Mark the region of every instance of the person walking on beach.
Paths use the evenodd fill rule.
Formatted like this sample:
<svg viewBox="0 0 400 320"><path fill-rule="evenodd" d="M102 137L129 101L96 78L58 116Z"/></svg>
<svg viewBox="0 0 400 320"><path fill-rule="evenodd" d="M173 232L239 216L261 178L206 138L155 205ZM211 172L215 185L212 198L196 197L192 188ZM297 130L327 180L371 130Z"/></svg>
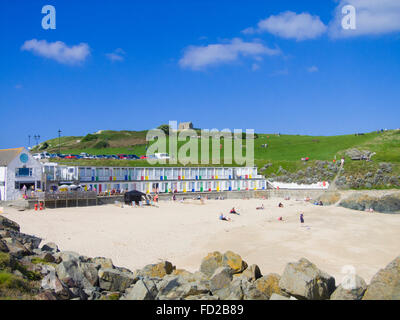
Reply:
<svg viewBox="0 0 400 320"><path fill-rule="evenodd" d="M300 221L303 225L304 223L304 216L302 212L300 215Z"/></svg>

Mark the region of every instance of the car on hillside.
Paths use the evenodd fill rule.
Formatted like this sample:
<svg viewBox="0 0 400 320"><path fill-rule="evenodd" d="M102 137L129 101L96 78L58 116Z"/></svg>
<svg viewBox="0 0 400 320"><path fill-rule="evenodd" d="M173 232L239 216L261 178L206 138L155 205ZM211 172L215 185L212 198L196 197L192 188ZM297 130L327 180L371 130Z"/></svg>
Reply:
<svg viewBox="0 0 400 320"><path fill-rule="evenodd" d="M136 155L128 155L128 159L133 160L141 159Z"/></svg>
<svg viewBox="0 0 400 320"><path fill-rule="evenodd" d="M77 156L75 155L69 155L65 156L65 159L77 159Z"/></svg>
<svg viewBox="0 0 400 320"><path fill-rule="evenodd" d="M148 157L146 156L141 156L140 159L148 159Z"/></svg>

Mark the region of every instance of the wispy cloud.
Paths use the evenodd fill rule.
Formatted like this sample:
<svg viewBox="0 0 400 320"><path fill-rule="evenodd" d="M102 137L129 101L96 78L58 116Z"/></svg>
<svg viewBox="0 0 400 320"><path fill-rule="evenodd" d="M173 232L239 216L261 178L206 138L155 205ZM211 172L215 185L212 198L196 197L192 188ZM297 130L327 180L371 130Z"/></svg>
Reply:
<svg viewBox="0 0 400 320"><path fill-rule="evenodd" d="M17 84L13 87L16 89L21 89L24 87L20 84Z"/></svg>
<svg viewBox="0 0 400 320"><path fill-rule="evenodd" d="M217 65L237 62L242 57L248 57L259 61L264 56L268 56L279 55L281 52L279 48L272 49L257 41L249 42L244 42L241 38L236 38L225 43L212 44L205 46L190 46L185 49L183 56L179 61L179 65L183 68L188 68L194 70L200 70L213 65Z"/></svg>
<svg viewBox="0 0 400 320"><path fill-rule="evenodd" d="M400 0L341 0L335 11L335 17L329 26L329 33L331 37L336 38L370 35L378 35L396 32L400 32ZM341 23L343 17L342 8L346 5L351 5L355 7L356 11L356 29L354 30L349 29L347 30L343 29Z"/></svg>
<svg viewBox="0 0 400 320"><path fill-rule="evenodd" d="M314 66L310 66L312 67L307 68L307 71L310 73L314 73L319 71L318 67Z"/></svg>
<svg viewBox="0 0 400 320"><path fill-rule="evenodd" d="M25 51L29 51L39 56L49 59L51 59L63 64L74 65L79 64L85 61L90 54L90 49L88 44L84 43L78 44L80 45L70 46L66 45L63 41L49 42L45 40L32 39L25 42L21 48L21 50Z"/></svg>
<svg viewBox="0 0 400 320"><path fill-rule="evenodd" d="M266 32L287 39L296 39L297 41L301 41L310 39L314 39L326 32L327 26L320 20L319 16L313 16L308 13L303 13L297 14L291 11L287 11L276 15L272 15L266 19L262 20L258 23L257 28L248 28L242 31L242 33L247 34L263 33Z"/></svg>
<svg viewBox="0 0 400 320"><path fill-rule="evenodd" d="M115 62L120 61L124 61L125 59L125 54L126 54L124 50L120 48L117 49L113 51L115 52L109 53L107 53L106 56L110 61Z"/></svg>

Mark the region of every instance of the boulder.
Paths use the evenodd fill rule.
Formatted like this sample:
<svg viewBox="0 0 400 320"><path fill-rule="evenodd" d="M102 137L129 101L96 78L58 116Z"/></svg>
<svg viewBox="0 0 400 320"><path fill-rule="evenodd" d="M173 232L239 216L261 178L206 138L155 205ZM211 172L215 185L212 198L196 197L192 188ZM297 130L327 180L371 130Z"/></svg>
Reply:
<svg viewBox="0 0 400 320"><path fill-rule="evenodd" d="M101 257L97 257L92 259L91 258L91 263L92 262L100 267L97 268L102 269L113 269L114 267L112 260L107 258Z"/></svg>
<svg viewBox="0 0 400 320"><path fill-rule="evenodd" d="M26 256L32 254L32 252L25 247L21 242L16 239L12 238L3 238L2 240L4 241L9 251L9 253L17 258L21 258L24 256Z"/></svg>
<svg viewBox="0 0 400 320"><path fill-rule="evenodd" d="M124 272L120 271L116 269L107 268L109 269L101 269L98 271L99 283L100 288L107 291L119 292L123 292L138 280L132 273Z"/></svg>
<svg viewBox="0 0 400 320"><path fill-rule="evenodd" d="M55 253L60 251L58 247L55 243L51 242L44 244L41 249L42 251L46 251Z"/></svg>
<svg viewBox="0 0 400 320"><path fill-rule="evenodd" d="M0 252L5 252L5 253L9 252L9 250L7 246L6 242L0 239Z"/></svg>
<svg viewBox="0 0 400 320"><path fill-rule="evenodd" d="M186 282L184 278L180 276L175 276L171 275L163 278L164 279L157 284L158 293L157 300L180 300L184 299L189 296L198 295L209 293L209 290L203 285L199 283L193 282Z"/></svg>
<svg viewBox="0 0 400 320"><path fill-rule="evenodd" d="M230 267L232 274L237 274L243 272L247 267L248 266L246 262L242 260L241 256L232 252L233 251L228 251L223 255L222 266L225 266Z"/></svg>
<svg viewBox="0 0 400 320"><path fill-rule="evenodd" d="M153 278L154 277L162 278L167 275L171 274L175 269L175 268L171 263L167 261L164 261L157 264L153 264L145 266L143 269L137 271L136 273L138 276L147 277Z"/></svg>
<svg viewBox="0 0 400 320"><path fill-rule="evenodd" d="M279 286L279 282L281 277L277 274L271 273L256 280L254 284L259 291L263 293L266 297L270 298L274 293L279 295L286 296L286 294L281 290Z"/></svg>
<svg viewBox="0 0 400 320"><path fill-rule="evenodd" d="M279 282L280 288L286 293L299 299L318 300L322 300L329 299L335 288L335 278L320 270L312 263L303 257L296 263L288 263L285 268L284 272Z"/></svg>
<svg viewBox="0 0 400 320"><path fill-rule="evenodd" d="M66 285L59 280L56 275L55 270L52 270L42 279L41 284L41 288L45 290L50 290L54 292L57 296L58 299L65 300L72 298L72 294Z"/></svg>
<svg viewBox="0 0 400 320"><path fill-rule="evenodd" d="M200 271L207 276L210 277L214 274L215 270L222 266L223 256L221 253L216 251L217 252L210 253L202 260L200 268Z"/></svg>
<svg viewBox="0 0 400 320"><path fill-rule="evenodd" d="M211 277L217 268L222 267L229 267L232 274L237 274L243 272L247 267L247 262L243 261L240 255L236 254L231 251L227 251L223 256L220 252L216 252L210 253L203 259L200 267L200 271L209 277Z"/></svg>
<svg viewBox="0 0 400 320"><path fill-rule="evenodd" d="M367 288L367 285L364 279L357 275L354 275L353 281L350 282L352 283L343 283L339 285L333 293L330 298L332 300L361 300Z"/></svg>
<svg viewBox="0 0 400 320"><path fill-rule="evenodd" d="M236 277L231 283L229 289L230 293L228 297L223 297L219 291L217 294L221 299L234 300L268 300L270 296L267 296L256 288L255 284L249 281L244 277Z"/></svg>
<svg viewBox="0 0 400 320"><path fill-rule="evenodd" d="M20 231L20 225L15 222L5 217L0 215L0 229L5 230L12 230L18 232Z"/></svg>
<svg viewBox="0 0 400 320"><path fill-rule="evenodd" d="M247 280L251 282L256 280L262 277L262 275L260 269L257 265L253 264L245 270L240 274L236 274L235 276L241 276L246 278Z"/></svg>
<svg viewBox="0 0 400 320"><path fill-rule="evenodd" d="M228 288L231 282L233 277L231 271L232 270L228 267L221 267L217 269L216 269L213 275L211 276L210 281L210 288L212 292L227 288Z"/></svg>
<svg viewBox="0 0 400 320"><path fill-rule="evenodd" d="M71 287L75 287L84 288L90 287L97 286L98 282L98 271L95 264L91 263L83 263L78 260L74 259L70 259L68 260L64 260L56 266L56 271L59 279Z"/></svg>
<svg viewBox="0 0 400 320"><path fill-rule="evenodd" d="M53 291L49 290L46 290L41 292L34 297L35 300L59 300L57 296Z"/></svg>
<svg viewBox="0 0 400 320"><path fill-rule="evenodd" d="M138 281L131 287L127 289L126 294L120 299L123 300L155 300L157 296L158 292L156 283L152 280L148 278L145 278Z"/></svg>
<svg viewBox="0 0 400 320"><path fill-rule="evenodd" d="M380 270L372 279L363 297L363 300L400 300L400 256L395 259L383 269Z"/></svg>

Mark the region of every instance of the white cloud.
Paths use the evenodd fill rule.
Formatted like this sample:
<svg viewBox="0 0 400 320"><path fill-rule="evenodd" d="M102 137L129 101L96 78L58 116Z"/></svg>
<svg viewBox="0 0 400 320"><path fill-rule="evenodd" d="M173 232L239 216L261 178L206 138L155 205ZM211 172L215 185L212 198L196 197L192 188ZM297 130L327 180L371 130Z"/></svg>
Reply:
<svg viewBox="0 0 400 320"><path fill-rule="evenodd" d="M58 41L50 43L44 40L31 39L33 40L26 41L20 49L24 51L29 51L39 56L54 60L60 63L72 65L82 63L90 54L90 50L89 46L85 43L69 47L64 42Z"/></svg>
<svg viewBox="0 0 400 320"><path fill-rule="evenodd" d="M311 73L318 72L319 71L318 67L314 66L309 67L307 70L310 74Z"/></svg>
<svg viewBox="0 0 400 320"><path fill-rule="evenodd" d="M125 59L124 55L126 54L124 50L120 48L118 48L112 53L110 53L106 54L106 56L109 60L113 62L124 61Z"/></svg>
<svg viewBox="0 0 400 320"><path fill-rule="evenodd" d="M327 31L327 26L320 20L319 16L313 16L308 13L303 13L297 14L291 11L281 12L279 15L272 15L266 19L262 20L258 23L258 28L248 28L242 31L242 33L247 34L260 33L267 32L283 38L291 39L295 39L298 41L317 38Z"/></svg>
<svg viewBox="0 0 400 320"><path fill-rule="evenodd" d="M368 35L380 35L400 31L400 0L341 0L335 11L335 17L329 27L329 32L331 37L335 38ZM343 17L342 10L344 5L351 5L355 7L356 11L356 30L344 30L341 23Z"/></svg>
<svg viewBox="0 0 400 320"><path fill-rule="evenodd" d="M258 61L262 59L262 56L271 56L280 54L281 52L279 48L271 49L259 42L244 42L242 39L236 38L226 43L212 44L205 46L190 46L185 49L183 57L180 59L179 64L182 68L187 68L195 70L199 70L212 65L232 63L240 59L240 57L249 57Z"/></svg>

